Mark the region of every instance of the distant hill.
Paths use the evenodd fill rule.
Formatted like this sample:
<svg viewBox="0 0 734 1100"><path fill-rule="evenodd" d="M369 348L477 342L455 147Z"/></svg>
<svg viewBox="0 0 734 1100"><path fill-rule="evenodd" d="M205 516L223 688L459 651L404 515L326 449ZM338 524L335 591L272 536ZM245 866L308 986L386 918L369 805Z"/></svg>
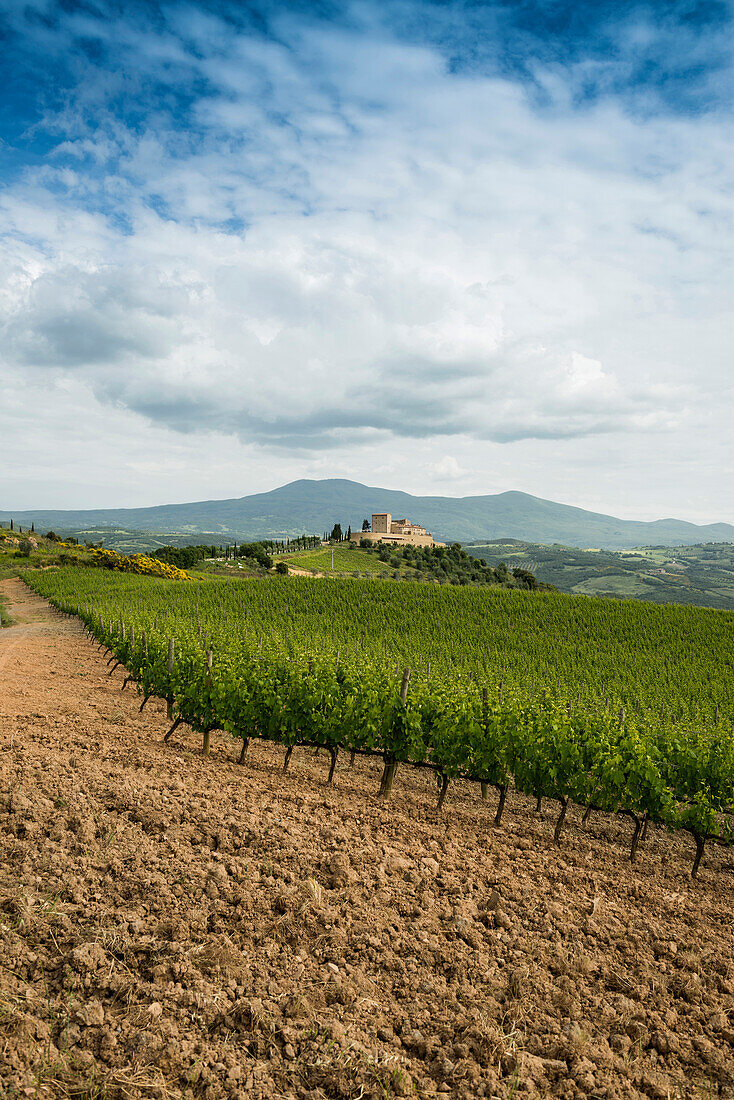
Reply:
<svg viewBox="0 0 734 1100"><path fill-rule="evenodd" d="M510 569L517 567L529 570L540 580L568 593L619 597L663 603L704 606L734 611L734 543L728 542L672 547L649 547L633 550L586 550L558 545L547 546L511 539L502 539L476 544L464 543L464 549L470 554L496 567L503 560Z"/></svg>
<svg viewBox="0 0 734 1100"><path fill-rule="evenodd" d="M652 522L628 521L512 491L494 495L455 498L434 496L419 497L341 479L315 480L301 479L271 491L233 499L126 509L0 511L0 520L13 519L24 527L34 522L38 530L51 528L75 532L106 525L162 534L197 536L205 532L231 539L287 538L302 533L320 533L338 522L356 529L374 511L389 511L396 517L406 516L426 526L439 540L469 542L510 537L536 543L615 549L654 544L670 546L734 541L734 525L721 523L699 526L681 520L663 519Z"/></svg>

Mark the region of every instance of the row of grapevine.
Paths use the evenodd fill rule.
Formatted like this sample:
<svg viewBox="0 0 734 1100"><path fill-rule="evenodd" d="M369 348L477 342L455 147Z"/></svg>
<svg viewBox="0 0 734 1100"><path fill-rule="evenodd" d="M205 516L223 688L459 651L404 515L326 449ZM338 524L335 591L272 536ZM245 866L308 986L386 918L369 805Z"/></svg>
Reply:
<svg viewBox="0 0 734 1100"><path fill-rule="evenodd" d="M441 803L452 778L461 777L496 787L499 796L496 824L500 823L506 792L511 783L522 793L559 802L555 841L559 841L568 805L572 802L603 811L624 813L634 819L632 856L647 821L690 831L696 841L695 874L708 837L730 840L734 799L734 739L723 723L670 722L642 710L611 710L557 691L531 694L511 682L506 669L488 685L476 671L412 669L369 652L349 653L299 645L279 634L215 629L211 615L202 610L218 592L210 585L200 586L196 616L192 605L157 607L138 599L127 603L93 589L84 575L76 575L77 589L60 586L57 577L36 582L62 610L80 615L90 631L128 671L146 700L152 694L169 700L174 726L183 721L203 734L206 752L210 730L220 728L243 740L243 755L252 736L275 741L291 752L295 745L319 745L330 751L332 776L338 751L379 755L384 761L381 794L388 795L399 764L433 768L442 779Z"/></svg>
<svg viewBox="0 0 734 1100"><path fill-rule="evenodd" d="M385 584L379 581L272 577L247 581L219 580L176 582L76 567L28 575L38 592L58 600L89 603L107 620L118 617L172 635L188 624L218 653L239 642L258 642L261 637L284 653L312 650L335 657L385 660L418 673L477 680L494 692L503 687L531 700L545 693L616 714L622 708L646 719L731 727L734 722L734 613L547 593Z"/></svg>

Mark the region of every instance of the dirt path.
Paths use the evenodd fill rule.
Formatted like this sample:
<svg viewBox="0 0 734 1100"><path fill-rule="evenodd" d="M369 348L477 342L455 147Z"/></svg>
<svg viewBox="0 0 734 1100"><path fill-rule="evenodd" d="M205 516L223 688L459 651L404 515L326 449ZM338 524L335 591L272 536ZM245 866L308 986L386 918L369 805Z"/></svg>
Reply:
<svg viewBox="0 0 734 1100"><path fill-rule="evenodd" d="M457 783L439 817L429 776L400 772L391 804L377 801L378 765L340 762L333 788L326 786L327 760L298 749L285 776L280 749L255 743L243 768L231 738L214 735L212 756L201 757L197 738L184 728L175 744L161 743L167 725L162 704L152 700L140 715L139 701L80 628L12 580L1 587L17 625L0 633L0 1096L304 1098L519 1096L692 1098L734 1094L734 868L728 850L708 851L699 883L690 881L691 842L653 829L634 870L628 864L629 824L597 815L586 828L574 809L562 851L552 847L552 820L540 821L527 801L512 796L502 830L491 829L494 799L483 805L475 788Z"/></svg>
<svg viewBox="0 0 734 1100"><path fill-rule="evenodd" d="M6 604L12 608L12 618L15 625L0 630L0 671L1 673L13 653L22 641L29 638L49 637L60 630L62 617L44 601L35 596L22 582L16 579L0 581L0 596L4 596ZM14 660L23 662L19 654Z"/></svg>

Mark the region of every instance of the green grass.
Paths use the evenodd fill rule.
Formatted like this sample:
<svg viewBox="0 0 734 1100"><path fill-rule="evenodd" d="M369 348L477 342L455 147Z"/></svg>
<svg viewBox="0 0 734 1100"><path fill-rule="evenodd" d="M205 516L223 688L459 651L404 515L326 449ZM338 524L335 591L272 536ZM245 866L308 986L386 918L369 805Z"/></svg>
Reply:
<svg viewBox="0 0 734 1100"><path fill-rule="evenodd" d="M385 571L392 576L393 568L389 563L380 561L375 553L362 549L351 549L347 546L334 546L333 551L333 570L334 574L358 572L374 577ZM274 561L284 560L289 566L300 569L313 570L327 574L332 573L332 547L325 547L314 550L275 556ZM413 571L401 569L402 574Z"/></svg>
<svg viewBox="0 0 734 1100"><path fill-rule="evenodd" d="M644 598L649 595L649 590L644 583L633 576L619 575L606 575L587 579L573 586L572 592L579 594L623 596L633 598Z"/></svg>
<svg viewBox="0 0 734 1100"><path fill-rule="evenodd" d="M19 572L19 568L15 564L18 559L17 555L3 552L0 551L0 580L6 579L10 577L17 576Z"/></svg>

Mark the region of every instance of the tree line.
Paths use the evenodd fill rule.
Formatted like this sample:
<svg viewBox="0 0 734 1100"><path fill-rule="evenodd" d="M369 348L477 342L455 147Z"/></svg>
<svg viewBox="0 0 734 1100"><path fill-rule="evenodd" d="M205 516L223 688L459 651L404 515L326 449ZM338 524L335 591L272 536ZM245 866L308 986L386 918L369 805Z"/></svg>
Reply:
<svg viewBox="0 0 734 1100"><path fill-rule="evenodd" d="M303 534L292 539L278 540L263 540L252 542L235 542L225 545L201 544L179 547L167 545L152 551L151 556L182 569L190 568L201 560L212 558L223 558L224 560L247 559L266 569L273 568L273 553L287 553L293 551L310 549L320 545L322 540L317 536Z"/></svg>
<svg viewBox="0 0 734 1100"><path fill-rule="evenodd" d="M378 559L395 570L410 569L429 580L434 580L442 583L501 586L507 588L518 588L526 590L553 590L553 586L539 582L533 573L523 568L509 569L505 562L501 562L496 566L489 566L479 559L474 558L461 548L461 544L457 542L446 547L388 543L363 540L361 544L362 548L377 554Z"/></svg>

